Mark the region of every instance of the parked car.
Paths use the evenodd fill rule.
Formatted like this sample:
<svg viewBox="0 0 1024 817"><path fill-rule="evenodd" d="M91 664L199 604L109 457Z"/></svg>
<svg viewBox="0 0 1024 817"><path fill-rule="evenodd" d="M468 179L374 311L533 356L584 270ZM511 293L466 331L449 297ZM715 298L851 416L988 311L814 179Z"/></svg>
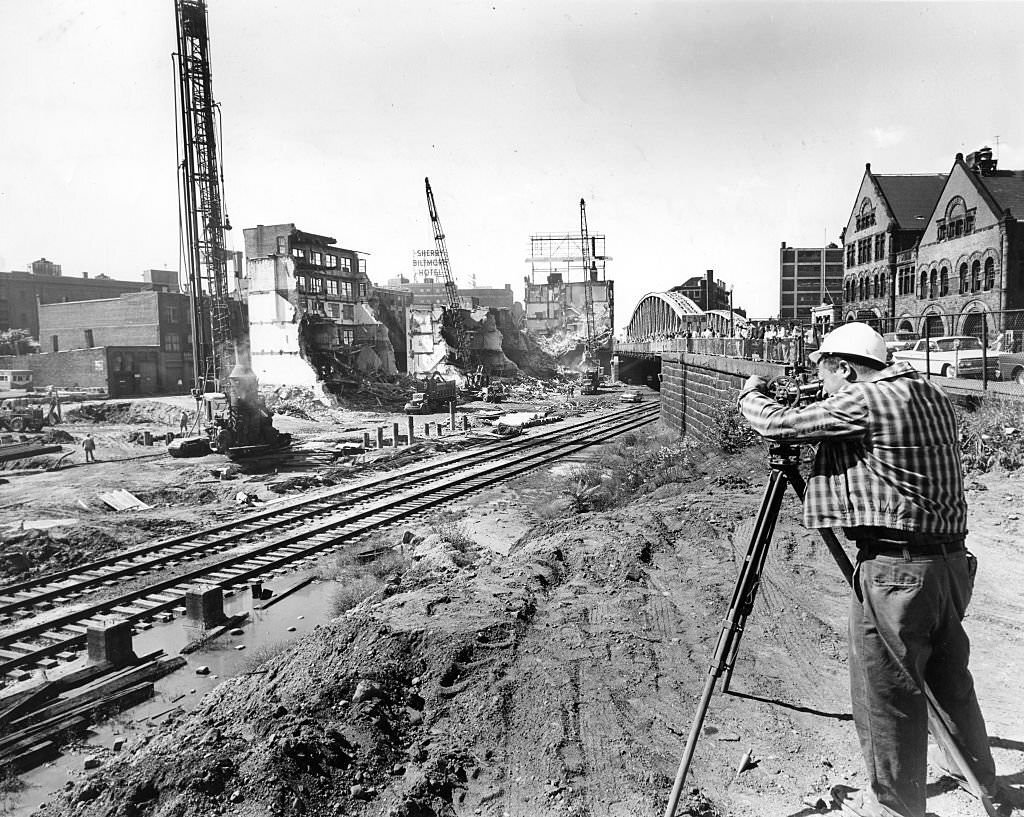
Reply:
<svg viewBox="0 0 1024 817"><path fill-rule="evenodd" d="M903 331L884 333L883 338L885 342L887 350L891 354L897 351L901 351L909 349L920 339L920 335L915 332Z"/></svg>
<svg viewBox="0 0 1024 817"><path fill-rule="evenodd" d="M1024 344L1019 332L1002 333L997 337L990 348L995 351L991 354L998 354L1000 374L1003 380L1010 381L1024 387Z"/></svg>
<svg viewBox="0 0 1024 817"><path fill-rule="evenodd" d="M979 339L972 336L947 336L918 340L912 349L900 351L893 353L893 361L903 360L909 362L916 370L951 378L981 378L983 360L986 353ZM987 355L986 374L991 379L999 379L999 354L992 352Z"/></svg>
<svg viewBox="0 0 1024 817"><path fill-rule="evenodd" d="M629 389L622 392L619 397L619 402L628 403L638 403L642 402L642 394L640 391L633 389Z"/></svg>

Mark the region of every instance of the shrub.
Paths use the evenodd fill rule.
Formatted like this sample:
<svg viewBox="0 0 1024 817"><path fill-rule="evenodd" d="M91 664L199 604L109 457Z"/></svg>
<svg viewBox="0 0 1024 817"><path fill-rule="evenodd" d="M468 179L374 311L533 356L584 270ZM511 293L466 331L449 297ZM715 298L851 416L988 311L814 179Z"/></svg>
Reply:
<svg viewBox="0 0 1024 817"><path fill-rule="evenodd" d="M998 401L987 401L974 412L958 411L960 449L963 466L966 472L987 472L998 466L1010 471L1024 467L1024 409L1017 405Z"/></svg>
<svg viewBox="0 0 1024 817"><path fill-rule="evenodd" d="M384 582L371 576L355 576L349 579L341 579L331 598L331 610L336 617L353 608L374 593Z"/></svg>
<svg viewBox="0 0 1024 817"><path fill-rule="evenodd" d="M756 443L759 438L746 422L734 401L720 401L712 406L710 413L712 424L712 442L724 452L731 454Z"/></svg>
<svg viewBox="0 0 1024 817"><path fill-rule="evenodd" d="M430 530L457 550L463 552L476 547L476 542L465 532L459 521L460 517L450 512L443 512L435 515L430 521Z"/></svg>

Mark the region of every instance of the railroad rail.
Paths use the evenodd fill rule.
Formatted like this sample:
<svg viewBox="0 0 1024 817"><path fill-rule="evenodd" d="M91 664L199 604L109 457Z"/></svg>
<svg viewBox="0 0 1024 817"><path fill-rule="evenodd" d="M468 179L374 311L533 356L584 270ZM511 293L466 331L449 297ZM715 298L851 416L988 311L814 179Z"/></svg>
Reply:
<svg viewBox="0 0 1024 817"><path fill-rule="evenodd" d="M63 653L71 653L84 644L88 624L97 617L113 613L132 622L146 621L182 605L186 589L201 581L228 588L239 585L440 505L547 464L554 460L655 421L659 410L648 405L614 412L402 468L387 474L304 495L300 498L202 530L144 545L68 570L0 588L0 616L24 616L74 600L103 586L179 564L184 560L206 558L222 552L223 558L137 589L39 622L26 621L0 636L0 676Z"/></svg>

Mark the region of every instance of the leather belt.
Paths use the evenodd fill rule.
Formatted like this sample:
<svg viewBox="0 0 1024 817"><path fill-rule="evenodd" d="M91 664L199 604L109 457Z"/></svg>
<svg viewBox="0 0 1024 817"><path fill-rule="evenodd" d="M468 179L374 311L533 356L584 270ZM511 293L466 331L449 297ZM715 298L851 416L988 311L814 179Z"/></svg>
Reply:
<svg viewBox="0 0 1024 817"><path fill-rule="evenodd" d="M859 559L872 559L877 556L900 557L954 555L965 551L964 536L953 538L938 538L931 541L919 541L869 540L857 542Z"/></svg>

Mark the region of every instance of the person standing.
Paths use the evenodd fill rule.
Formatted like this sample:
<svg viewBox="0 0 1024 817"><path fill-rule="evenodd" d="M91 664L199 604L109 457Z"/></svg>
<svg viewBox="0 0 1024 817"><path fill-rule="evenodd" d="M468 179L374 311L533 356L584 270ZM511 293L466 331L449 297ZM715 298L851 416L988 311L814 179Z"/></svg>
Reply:
<svg viewBox="0 0 1024 817"><path fill-rule="evenodd" d="M95 440L91 434L87 434L83 442L83 447L85 454L85 463L96 462L94 453L96 446Z"/></svg>
<svg viewBox="0 0 1024 817"><path fill-rule="evenodd" d="M62 422L62 414L60 400L58 391L52 386L49 387L49 401L48 424L52 426Z"/></svg>
<svg viewBox="0 0 1024 817"><path fill-rule="evenodd" d="M739 408L755 432L774 441L820 441L806 486L802 519L808 528L841 527L857 547L848 625L850 685L853 715L871 786L867 792L837 785L832 794L845 812L868 817L924 817L926 804L928 708L922 685L930 686L940 710L986 793L998 798L1014 794L998 786L985 725L968 666L969 642L961 622L971 595L976 561L965 549L966 509L955 412L947 396L902 360L888 367L885 340L865 323L847 323L830 333L811 356L827 398L803 407L787 407L766 396L764 379L749 377L739 396Z"/></svg>
<svg viewBox="0 0 1024 817"><path fill-rule="evenodd" d="M181 437L185 437L189 428L189 414L187 410L183 410L180 416L179 423Z"/></svg>

